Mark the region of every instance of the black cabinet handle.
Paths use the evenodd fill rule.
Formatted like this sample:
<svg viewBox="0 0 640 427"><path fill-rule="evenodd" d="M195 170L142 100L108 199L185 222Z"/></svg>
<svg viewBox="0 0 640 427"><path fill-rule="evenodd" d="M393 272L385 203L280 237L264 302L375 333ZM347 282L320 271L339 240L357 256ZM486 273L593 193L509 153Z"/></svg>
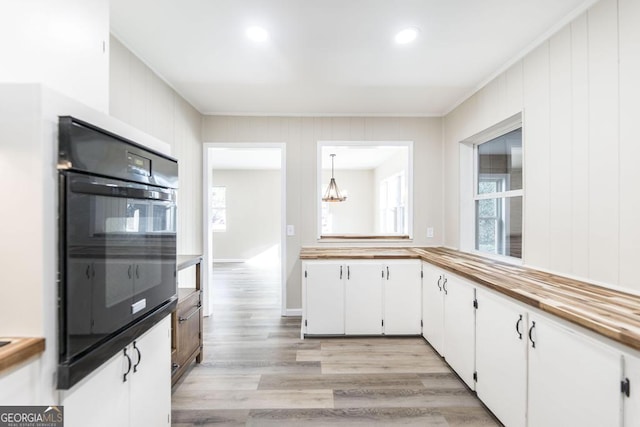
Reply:
<svg viewBox="0 0 640 427"><path fill-rule="evenodd" d="M135 373L137 372L137 368L139 365L141 361L141 354L140 350L136 345L136 341L134 341L133 344L133 348L136 350L137 354L137 362L133 367L133 372Z"/></svg>
<svg viewBox="0 0 640 427"><path fill-rule="evenodd" d="M535 321L532 321L532 325L530 328L528 333L529 339L530 340L532 344L532 348L535 348L535 344L536 344L532 337L532 333L534 328L535 328Z"/></svg>
<svg viewBox="0 0 640 427"><path fill-rule="evenodd" d="M90 279L91 277L91 265L89 265L91 264L87 265L86 271L86 275L87 279Z"/></svg>
<svg viewBox="0 0 640 427"><path fill-rule="evenodd" d="M127 371L124 373L123 378L123 382L125 382L127 381L127 377L130 372L132 367L132 363L131 359L127 353L127 349L125 347L124 349L124 355L127 359L128 365Z"/></svg>
<svg viewBox="0 0 640 427"><path fill-rule="evenodd" d="M448 278L444 277L442 285L443 290L444 290L446 296L448 294L446 286L447 280L447 279Z"/></svg>
<svg viewBox="0 0 640 427"><path fill-rule="evenodd" d="M389 267L387 266L386 268L387 280L389 280Z"/></svg>
<svg viewBox="0 0 640 427"><path fill-rule="evenodd" d="M343 267L341 264L340 269L340 279L344 278L343 277Z"/></svg>
<svg viewBox="0 0 640 427"><path fill-rule="evenodd" d="M520 341L521 339L522 341L522 334L520 331L520 324L522 323L523 319L523 315L519 315L519 318L517 322L516 323L516 332L518 333Z"/></svg>
<svg viewBox="0 0 640 427"><path fill-rule="evenodd" d="M136 279L139 279L140 278L139 271L139 265L136 265L135 272Z"/></svg>
<svg viewBox="0 0 640 427"><path fill-rule="evenodd" d="M351 267L347 266L347 280L350 280L350 268Z"/></svg>
<svg viewBox="0 0 640 427"><path fill-rule="evenodd" d="M439 289L439 291L442 291L441 280L442 280L442 276L440 276L437 282L437 285Z"/></svg>
<svg viewBox="0 0 640 427"><path fill-rule="evenodd" d="M128 278L131 279L132 279L132 267L130 264L128 267Z"/></svg>

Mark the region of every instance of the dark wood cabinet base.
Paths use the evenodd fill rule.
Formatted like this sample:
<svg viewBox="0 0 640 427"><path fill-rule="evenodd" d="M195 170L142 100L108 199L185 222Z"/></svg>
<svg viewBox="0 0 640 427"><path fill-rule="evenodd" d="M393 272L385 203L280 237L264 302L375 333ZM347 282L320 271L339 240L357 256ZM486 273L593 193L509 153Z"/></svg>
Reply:
<svg viewBox="0 0 640 427"><path fill-rule="evenodd" d="M172 386L176 383L184 373L192 362L201 363L203 355L202 332L203 320L201 282L201 266L202 256L184 256L178 258L178 271L195 265L196 271L196 281L195 288L178 288L178 306L172 314Z"/></svg>

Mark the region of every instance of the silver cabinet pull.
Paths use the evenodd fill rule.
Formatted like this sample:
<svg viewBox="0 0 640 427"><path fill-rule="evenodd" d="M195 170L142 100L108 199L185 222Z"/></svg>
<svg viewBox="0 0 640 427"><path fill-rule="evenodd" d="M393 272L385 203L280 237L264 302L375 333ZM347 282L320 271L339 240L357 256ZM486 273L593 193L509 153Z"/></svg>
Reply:
<svg viewBox="0 0 640 427"><path fill-rule="evenodd" d="M200 304L196 306L196 309L191 312L188 316L184 317L179 317L179 322L184 322L188 320L201 310L201 306Z"/></svg>

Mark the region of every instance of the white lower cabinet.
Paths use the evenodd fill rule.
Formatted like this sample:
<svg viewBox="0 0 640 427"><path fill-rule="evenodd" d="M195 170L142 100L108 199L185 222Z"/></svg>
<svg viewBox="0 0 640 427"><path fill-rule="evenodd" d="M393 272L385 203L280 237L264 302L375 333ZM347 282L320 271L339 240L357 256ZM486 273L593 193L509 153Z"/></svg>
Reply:
<svg viewBox="0 0 640 427"><path fill-rule="evenodd" d="M576 426L584 427L611 426L638 426L639 400L632 392L628 398L621 388L626 378L630 378L631 384L640 383L640 365L635 357L627 357L615 347L590 337L571 326L566 326L552 317L490 291L479 288L477 292L476 329L476 345L477 395L505 426L553 427Z"/></svg>
<svg viewBox="0 0 640 427"><path fill-rule="evenodd" d="M449 364L470 388L474 389L475 353L475 287L458 277L425 263L423 267L423 336Z"/></svg>
<svg viewBox="0 0 640 427"><path fill-rule="evenodd" d="M396 261L388 261L383 265L384 311L384 334L389 335L420 335L421 331L421 264L420 260L400 260Z"/></svg>
<svg viewBox="0 0 640 427"><path fill-rule="evenodd" d="M341 335L345 334L345 301L344 278L347 273L344 264L328 261L306 262L303 268L303 298L304 304L303 309L304 329L306 334Z"/></svg>
<svg viewBox="0 0 640 427"><path fill-rule="evenodd" d="M391 261L386 262L370 260L339 260L323 261L304 261L303 266L303 334L314 335L419 335L421 326L421 262L417 260Z"/></svg>
<svg viewBox="0 0 640 427"><path fill-rule="evenodd" d="M478 288L476 292L478 307L476 311L476 369L478 373L476 391L478 396L505 426L514 427L526 427L527 389L527 312L521 306L511 303L505 299Z"/></svg>
<svg viewBox="0 0 640 427"><path fill-rule="evenodd" d="M345 305L344 330L346 335L382 335L382 293L381 266L377 263L355 261L346 265L345 290Z"/></svg>
<svg viewBox="0 0 640 427"><path fill-rule="evenodd" d="M622 368L622 356L619 351L583 336L572 330L555 323L547 318L530 314L528 365L528 423L529 427L578 426L584 427L621 426L621 419L623 394L621 392Z"/></svg>
<svg viewBox="0 0 640 427"><path fill-rule="evenodd" d="M149 427L170 425L171 403L171 381L170 376L171 346L170 337L171 331L170 316L168 316L137 339L132 343L71 389L61 392L61 403L64 407L65 426L72 427L80 426L105 427L118 426Z"/></svg>
<svg viewBox="0 0 640 427"><path fill-rule="evenodd" d="M475 388L474 378L475 364L475 310L474 306L475 296L475 288L456 276L447 273L442 280L442 286L444 295L444 358L460 377L471 389Z"/></svg>
<svg viewBox="0 0 640 427"><path fill-rule="evenodd" d="M422 294L422 316L423 322L422 335L438 353L442 356L444 355L444 293L441 286L443 273L435 267L427 263L423 263L422 267L423 271Z"/></svg>
<svg viewBox="0 0 640 427"><path fill-rule="evenodd" d="M635 355L627 354L623 354L624 362L624 372L623 379L626 389L623 393L623 402L624 426L640 426L640 393L637 388L640 387L640 356L639 352L635 352ZM630 387L632 383L634 387Z"/></svg>

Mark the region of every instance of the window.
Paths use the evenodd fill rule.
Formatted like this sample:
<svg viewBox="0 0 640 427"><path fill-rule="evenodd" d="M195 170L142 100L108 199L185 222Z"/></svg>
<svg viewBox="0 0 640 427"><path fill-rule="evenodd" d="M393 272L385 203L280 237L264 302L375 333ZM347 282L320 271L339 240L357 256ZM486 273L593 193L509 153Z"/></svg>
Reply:
<svg viewBox="0 0 640 427"><path fill-rule="evenodd" d="M518 258L522 258L522 223L523 201L522 168L522 127L478 145L474 147L475 167L475 187L474 191L475 213L475 249L482 252Z"/></svg>
<svg viewBox="0 0 640 427"><path fill-rule="evenodd" d="M405 223L406 225L406 196L405 173L400 173L384 179L380 181L380 229L382 233L394 233L401 234L406 232Z"/></svg>
<svg viewBox="0 0 640 427"><path fill-rule="evenodd" d="M212 230L215 232L222 232L226 231L227 224L226 221L226 187L222 186L214 186L212 189L211 205L212 221Z"/></svg>

